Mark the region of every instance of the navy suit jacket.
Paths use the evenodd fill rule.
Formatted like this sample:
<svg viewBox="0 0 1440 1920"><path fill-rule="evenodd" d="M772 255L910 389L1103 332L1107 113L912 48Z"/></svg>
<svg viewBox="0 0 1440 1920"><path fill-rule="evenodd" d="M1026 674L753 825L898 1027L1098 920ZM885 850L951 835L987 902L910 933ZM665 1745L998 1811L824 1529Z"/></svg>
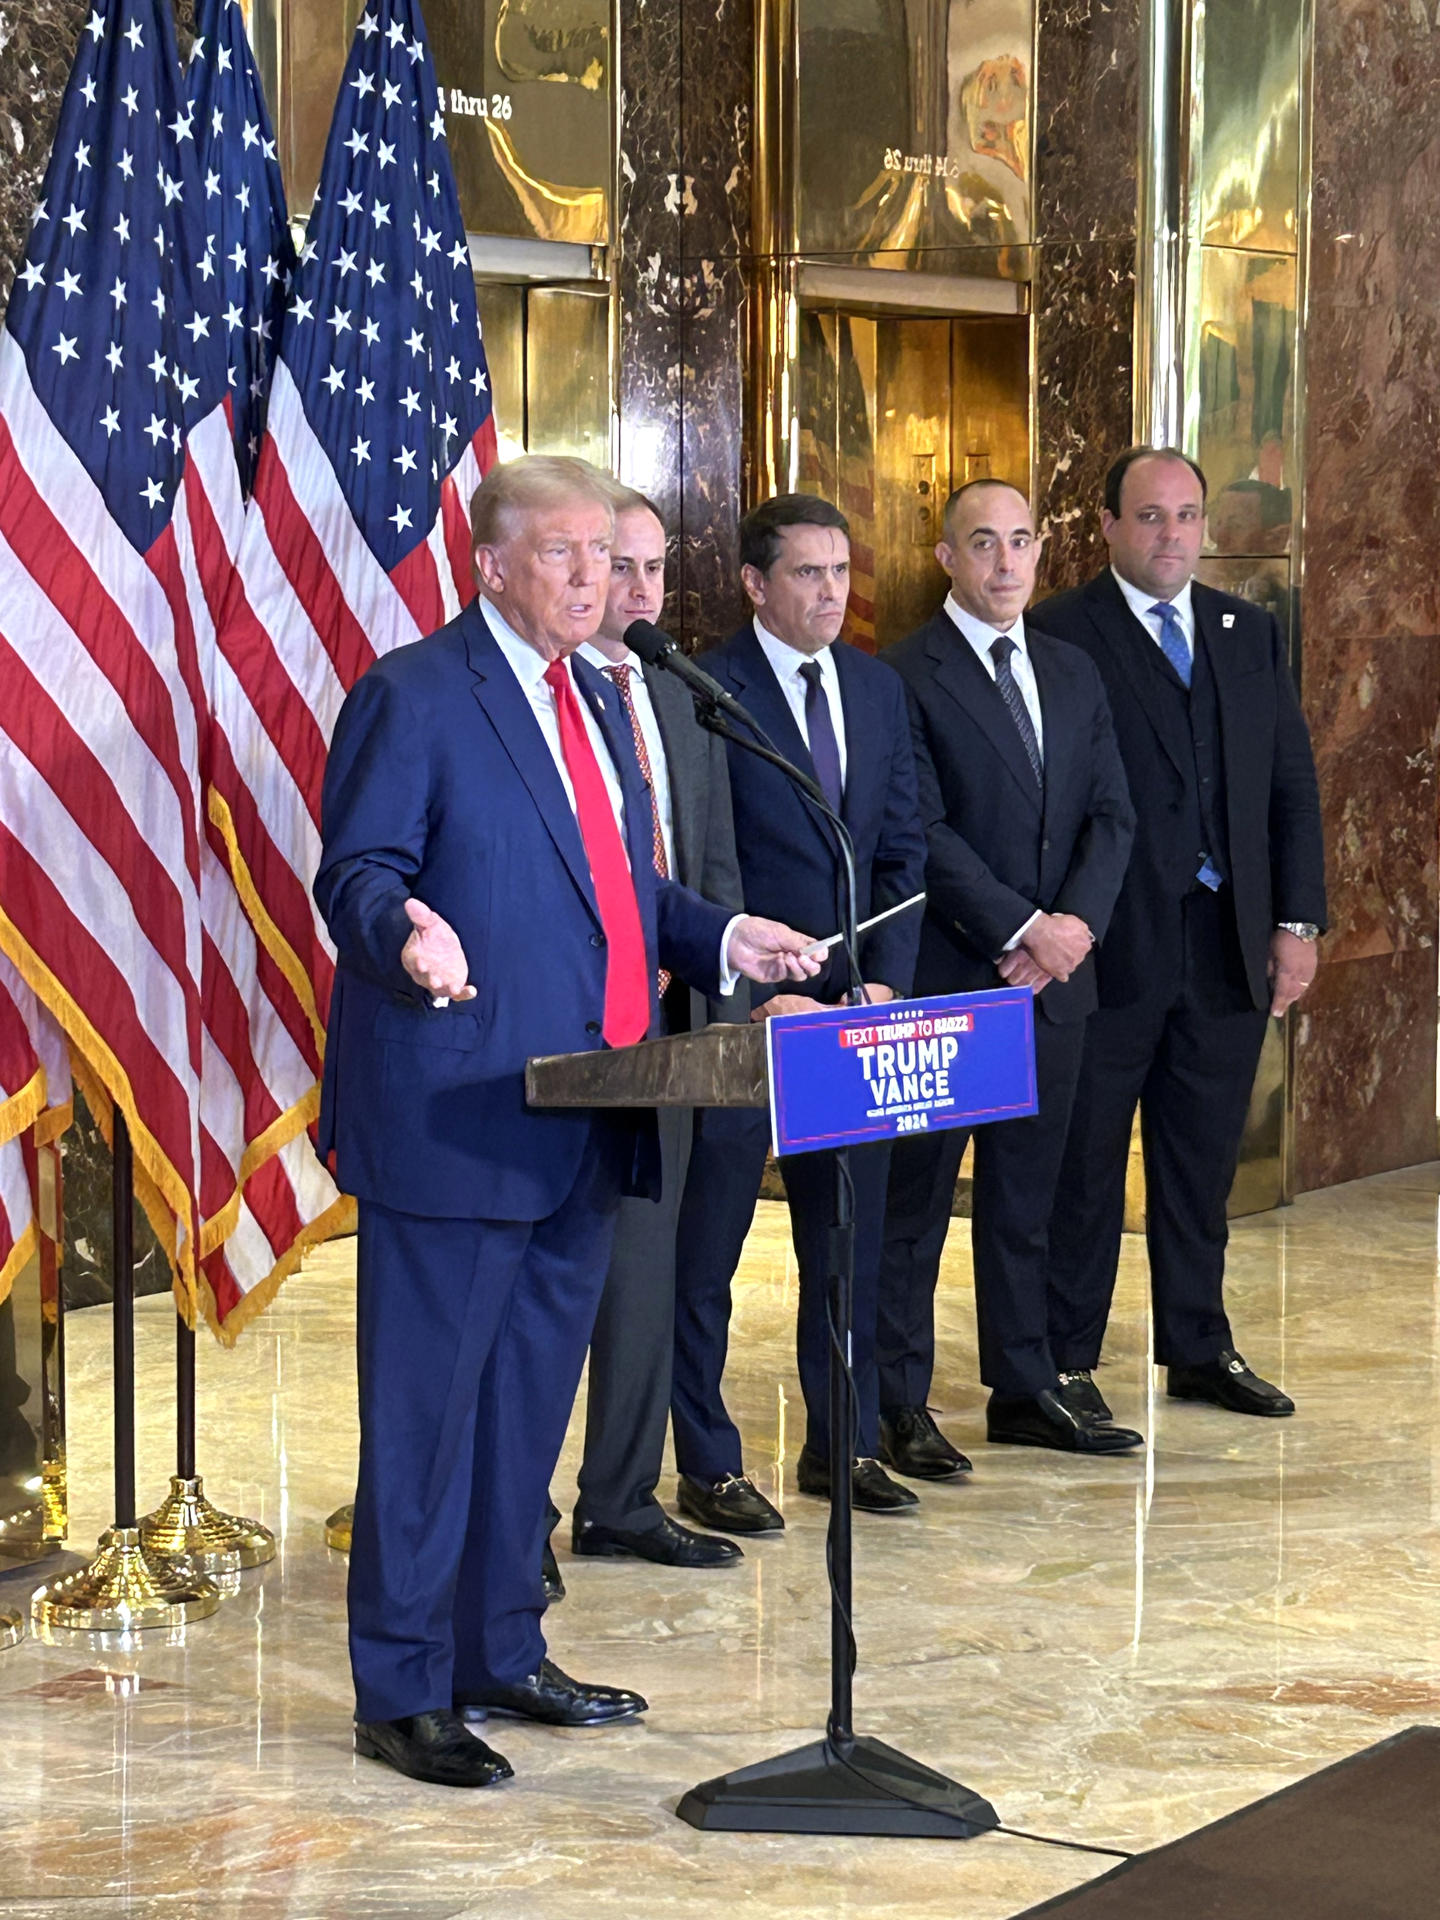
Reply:
<svg viewBox="0 0 1440 1920"><path fill-rule="evenodd" d="M1253 1004L1260 1010L1271 1003L1267 966L1270 933L1278 920L1326 922L1323 834L1314 761L1278 622L1268 610L1195 581L1191 602L1218 696L1231 895ZM1194 844L1175 845L1173 825L1188 780L1194 779L1194 746L1182 719L1178 728L1154 693L1154 640L1133 614L1108 567L1089 583L1043 602L1026 619L1087 652L1104 678L1139 823L1135 847L1098 970L1102 1005L1133 1005L1173 978L1182 963L1181 899L1193 882Z"/></svg>
<svg viewBox="0 0 1440 1920"><path fill-rule="evenodd" d="M841 816L854 841L859 921L912 897L924 888L925 848L903 690L875 660L838 640L832 645L845 719L846 777ZM841 926L841 892L833 833L811 804L778 770L731 744L728 750L736 842L746 908L824 939ZM780 751L813 779L815 771L803 734L749 621L726 642L703 656L703 665L754 717ZM864 980L890 986L901 997L911 990L921 915L918 907L861 936L859 959ZM756 1004L775 993L797 991L821 1000L838 1000L846 987L846 966L838 948L831 950L824 972L808 985L752 989Z"/></svg>
<svg viewBox="0 0 1440 1920"><path fill-rule="evenodd" d="M979 990L998 984L995 960L1036 909L1078 915L1102 941L1126 870L1135 824L1101 677L1085 654L1026 625L1026 641L1038 688L1043 726L1044 790L1038 788L1018 730L995 684L947 613L941 611L919 630L887 649L880 658L904 680L911 715L923 817L929 849L926 873L928 900L916 982L917 991L930 994ZM1059 1023L1085 1018L1097 1005L1093 954L1064 982L1054 981L1037 998L1037 1012Z"/></svg>
<svg viewBox="0 0 1440 1920"><path fill-rule="evenodd" d="M449 626L376 662L348 695L336 724L322 795L323 855L313 891L339 953L328 1031L319 1146L336 1151L341 1189L396 1210L424 1216L524 1221L547 1218L570 1192L592 1126L589 1110L533 1110L524 1103L524 1069L528 1057L601 1049L606 957L589 867L576 819L537 718L475 601ZM707 993L718 992L721 937L732 912L654 874L649 803L615 687L577 659L574 679L598 720L622 782L627 845L651 964L652 1024L658 964ZM449 922L463 945L476 998L437 1009L406 973L399 957L411 929L402 903L413 894ZM632 1190L652 1191L658 1176L653 1114L637 1113Z"/></svg>

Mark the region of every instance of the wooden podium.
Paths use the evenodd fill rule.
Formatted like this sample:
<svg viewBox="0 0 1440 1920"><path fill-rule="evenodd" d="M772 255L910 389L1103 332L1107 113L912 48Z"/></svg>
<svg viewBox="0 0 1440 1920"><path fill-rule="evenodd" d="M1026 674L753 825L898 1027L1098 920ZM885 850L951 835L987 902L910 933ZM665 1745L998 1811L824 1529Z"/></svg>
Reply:
<svg viewBox="0 0 1440 1920"><path fill-rule="evenodd" d="M603 1049L576 1054L533 1058L526 1064L526 1102L533 1107L649 1107L664 1106L764 1108L768 1103L765 1032L762 1023L716 1024L691 1033L644 1041L620 1050Z"/></svg>

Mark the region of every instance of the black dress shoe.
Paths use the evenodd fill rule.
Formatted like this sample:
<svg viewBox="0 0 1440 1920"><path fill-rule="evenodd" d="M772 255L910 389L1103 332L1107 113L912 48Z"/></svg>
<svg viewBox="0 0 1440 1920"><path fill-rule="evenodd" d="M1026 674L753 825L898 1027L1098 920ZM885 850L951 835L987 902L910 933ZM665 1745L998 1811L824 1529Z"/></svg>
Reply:
<svg viewBox="0 0 1440 1920"><path fill-rule="evenodd" d="M1113 1423L1113 1414L1094 1380L1090 1369L1071 1369L1059 1372L1059 1397L1070 1411L1078 1415L1087 1415L1107 1423Z"/></svg>
<svg viewBox="0 0 1440 1920"><path fill-rule="evenodd" d="M891 1479L875 1458L862 1457L855 1460L852 1467L852 1506L857 1510L869 1512L896 1512L919 1505L915 1492ZM806 1448L802 1449L797 1461L797 1487L801 1493L829 1500L831 1492L830 1464Z"/></svg>
<svg viewBox="0 0 1440 1920"><path fill-rule="evenodd" d="M612 1529L591 1521L577 1522L571 1543L577 1555L601 1557L635 1557L657 1564L690 1568L713 1567L737 1562L744 1557L739 1546L728 1539L709 1537L680 1526L664 1515L658 1525L642 1530Z"/></svg>
<svg viewBox="0 0 1440 1920"><path fill-rule="evenodd" d="M1227 1348L1213 1361L1202 1365L1168 1368L1167 1395L1175 1399L1207 1402L1237 1413L1266 1417L1286 1417L1295 1411L1293 1399L1252 1372L1237 1352Z"/></svg>
<svg viewBox="0 0 1440 1920"><path fill-rule="evenodd" d="M583 1683L569 1678L548 1658L543 1661L539 1673L512 1684L494 1687L481 1692L455 1692L454 1709L468 1718L484 1719L489 1713L499 1713L556 1726L592 1726L631 1717L648 1711L648 1703L637 1693L613 1687Z"/></svg>
<svg viewBox="0 0 1440 1920"><path fill-rule="evenodd" d="M551 1543L547 1536L542 1549L541 1564L543 1590L547 1603L553 1603L565 1598L565 1587Z"/></svg>
<svg viewBox="0 0 1440 1920"><path fill-rule="evenodd" d="M886 1466L905 1476L936 1480L971 1471L971 1462L944 1437L926 1406L899 1407L880 1417L880 1458Z"/></svg>
<svg viewBox="0 0 1440 1920"><path fill-rule="evenodd" d="M786 1522L778 1510L762 1496L747 1477L729 1474L712 1485L682 1474L677 1485L677 1504L682 1514L704 1526L726 1532L757 1533L783 1530Z"/></svg>
<svg viewBox="0 0 1440 1920"><path fill-rule="evenodd" d="M436 1710L409 1717L376 1723L354 1723L354 1750L359 1756L380 1760L402 1774L421 1781L452 1787L477 1788L493 1785L513 1777L513 1767L500 1755L466 1731L461 1715L452 1710Z"/></svg>
<svg viewBox="0 0 1440 1920"><path fill-rule="evenodd" d="M1033 1398L1009 1397L992 1393L987 1409L987 1439L992 1443L1032 1446L1086 1454L1103 1455L1129 1452L1144 1445L1142 1435L1087 1415L1074 1413L1054 1390L1046 1390Z"/></svg>

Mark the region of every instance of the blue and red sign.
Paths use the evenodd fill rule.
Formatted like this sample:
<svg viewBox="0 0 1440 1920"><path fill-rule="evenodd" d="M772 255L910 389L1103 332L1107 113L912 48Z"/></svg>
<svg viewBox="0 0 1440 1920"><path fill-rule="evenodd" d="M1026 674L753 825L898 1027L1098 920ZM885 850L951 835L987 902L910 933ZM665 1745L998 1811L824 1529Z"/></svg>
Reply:
<svg viewBox="0 0 1440 1920"><path fill-rule="evenodd" d="M1034 1114L1038 1110L1031 989L1003 988L990 991L773 1017L766 1026L773 1147L777 1155L859 1144L940 1128L970 1127Z"/></svg>

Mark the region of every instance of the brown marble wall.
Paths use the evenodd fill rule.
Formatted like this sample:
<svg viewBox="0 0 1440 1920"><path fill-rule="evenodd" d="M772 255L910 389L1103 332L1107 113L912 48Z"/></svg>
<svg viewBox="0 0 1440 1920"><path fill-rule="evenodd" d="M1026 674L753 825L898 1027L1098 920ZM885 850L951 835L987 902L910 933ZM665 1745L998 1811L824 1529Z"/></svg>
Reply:
<svg viewBox="0 0 1440 1920"><path fill-rule="evenodd" d="M1383 0L1337 0L1317 9L1311 259L1307 328L1306 567L1302 599L1304 700L1315 743L1326 826L1331 927L1319 980L1298 1027L1296 1060L1297 1182L1303 1190L1430 1158L1436 1153L1437 719L1440 715L1440 512L1435 449L1440 407L1440 162L1435 103L1440 96L1440 29L1422 8L1397 8Z"/></svg>
<svg viewBox="0 0 1440 1920"><path fill-rule="evenodd" d="M0 140L5 150L5 163L0 169L0 313L4 308L11 284L24 253L64 89L87 8L84 0L0 0Z"/></svg>
<svg viewBox="0 0 1440 1920"><path fill-rule="evenodd" d="M752 0L622 0L620 12L621 81L619 231L621 338L619 381L622 458L628 472L651 490L675 533L672 615L691 645L724 637L740 616L735 530L741 507L746 273L750 220L750 145Z"/></svg>
<svg viewBox="0 0 1440 1920"><path fill-rule="evenodd" d="M1104 471L1132 436L1140 0L1039 0L1036 93L1034 310L1036 338L1037 509L1047 538L1041 591L1076 585L1096 571L1104 559L1098 517Z"/></svg>

